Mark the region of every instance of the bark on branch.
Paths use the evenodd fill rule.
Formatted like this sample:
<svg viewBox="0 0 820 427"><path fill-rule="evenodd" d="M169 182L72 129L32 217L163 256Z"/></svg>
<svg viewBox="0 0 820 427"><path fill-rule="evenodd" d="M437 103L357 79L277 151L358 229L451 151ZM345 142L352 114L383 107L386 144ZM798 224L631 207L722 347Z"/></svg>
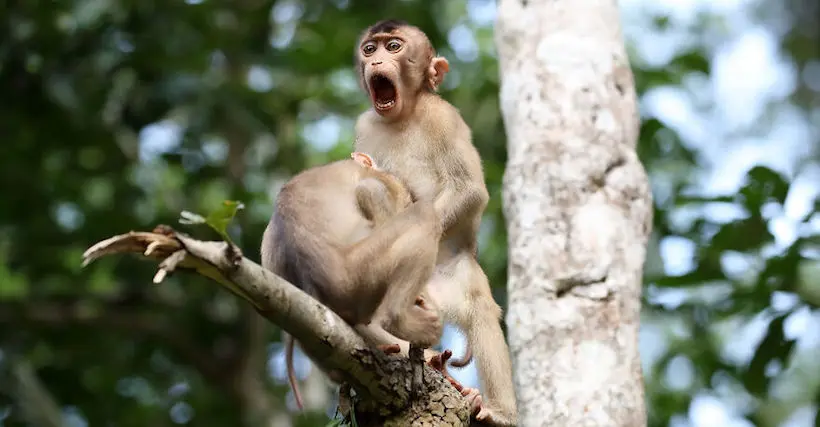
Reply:
<svg viewBox="0 0 820 427"><path fill-rule="evenodd" d="M223 241L200 241L161 225L152 232L131 232L106 239L90 247L83 255L84 266L106 255L125 253L139 253L159 262L159 269L153 280L158 284L169 274L179 269L192 271L212 279L250 303L257 312L292 335L312 354L321 355L316 361L322 368L337 370L356 392L355 413L358 425L410 426L421 425L448 426L467 426L469 421L468 407L461 395L440 373L425 365L421 384L413 384L414 368L407 358L396 355L388 355L367 345L357 333L331 310L283 279L243 256L238 247Z"/></svg>

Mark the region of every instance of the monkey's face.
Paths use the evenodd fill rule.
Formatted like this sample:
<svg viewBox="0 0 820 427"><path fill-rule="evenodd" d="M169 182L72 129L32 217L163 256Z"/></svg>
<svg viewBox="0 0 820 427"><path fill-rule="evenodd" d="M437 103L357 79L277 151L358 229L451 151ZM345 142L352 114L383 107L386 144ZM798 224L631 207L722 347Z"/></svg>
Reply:
<svg viewBox="0 0 820 427"><path fill-rule="evenodd" d="M380 116L388 118L396 118L402 116L402 112L407 109L424 81L424 66L414 53L416 45L399 31L394 31L390 33L378 33L364 39L360 44L360 48L358 53L362 83L370 98L373 108Z"/></svg>

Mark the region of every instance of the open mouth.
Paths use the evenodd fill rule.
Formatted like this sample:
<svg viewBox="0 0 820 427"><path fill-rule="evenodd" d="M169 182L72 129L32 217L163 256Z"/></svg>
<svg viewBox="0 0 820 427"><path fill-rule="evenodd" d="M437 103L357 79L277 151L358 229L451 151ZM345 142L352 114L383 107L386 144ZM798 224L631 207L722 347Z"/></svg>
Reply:
<svg viewBox="0 0 820 427"><path fill-rule="evenodd" d="M389 78L381 75L375 75L370 80L370 86L374 107L378 110L388 110L395 105L397 98L397 92L395 86Z"/></svg>

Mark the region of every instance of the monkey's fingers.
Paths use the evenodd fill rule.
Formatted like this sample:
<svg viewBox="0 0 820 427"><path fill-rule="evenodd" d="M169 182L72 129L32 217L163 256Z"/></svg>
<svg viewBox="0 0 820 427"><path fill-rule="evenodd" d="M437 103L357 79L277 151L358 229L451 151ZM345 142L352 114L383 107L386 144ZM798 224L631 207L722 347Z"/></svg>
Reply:
<svg viewBox="0 0 820 427"><path fill-rule="evenodd" d="M448 374L444 373L443 374L444 376L447 381L458 391L463 393L465 389L469 390L469 388L466 388L459 382L454 378Z"/></svg>
<svg viewBox="0 0 820 427"><path fill-rule="evenodd" d="M464 388L461 392L462 396L463 396L467 399L470 406L470 412L473 417L478 420L481 420L486 418L488 414L482 414L482 410L484 410L482 403L482 398L480 394L478 389L474 388ZM479 418L480 415L485 415L481 418Z"/></svg>
<svg viewBox="0 0 820 427"><path fill-rule="evenodd" d="M442 373L446 380L458 391L461 391L465 388L460 383L447 373L446 369L448 360L452 355L452 350L446 350L439 354L432 356L427 363L434 369Z"/></svg>
<svg viewBox="0 0 820 427"><path fill-rule="evenodd" d="M382 344L377 346L377 348L386 354L394 354L399 353L401 352L401 348L399 344Z"/></svg>
<svg viewBox="0 0 820 427"><path fill-rule="evenodd" d="M463 385L462 385L456 380L452 377L448 375L449 376L445 376L445 377L456 390L460 392L464 389Z"/></svg>
<svg viewBox="0 0 820 427"><path fill-rule="evenodd" d="M430 358L428 365L437 370L445 374L446 368L446 363L452 355L452 351L446 349L445 351Z"/></svg>

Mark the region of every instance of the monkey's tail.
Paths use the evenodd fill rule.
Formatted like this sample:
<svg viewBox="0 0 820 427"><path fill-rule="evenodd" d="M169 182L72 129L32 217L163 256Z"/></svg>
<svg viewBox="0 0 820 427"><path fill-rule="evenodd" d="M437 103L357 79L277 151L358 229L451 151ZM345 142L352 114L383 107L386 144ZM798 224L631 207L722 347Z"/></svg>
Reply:
<svg viewBox="0 0 820 427"><path fill-rule="evenodd" d="M284 333L285 347L285 358L289 384L290 384L299 411L304 409L301 395L295 375L293 365L294 339L290 334Z"/></svg>
<svg viewBox="0 0 820 427"><path fill-rule="evenodd" d="M463 357L459 359L450 359L449 364L450 365L457 368L463 368L472 361L472 349L468 342L465 348L465 353Z"/></svg>

